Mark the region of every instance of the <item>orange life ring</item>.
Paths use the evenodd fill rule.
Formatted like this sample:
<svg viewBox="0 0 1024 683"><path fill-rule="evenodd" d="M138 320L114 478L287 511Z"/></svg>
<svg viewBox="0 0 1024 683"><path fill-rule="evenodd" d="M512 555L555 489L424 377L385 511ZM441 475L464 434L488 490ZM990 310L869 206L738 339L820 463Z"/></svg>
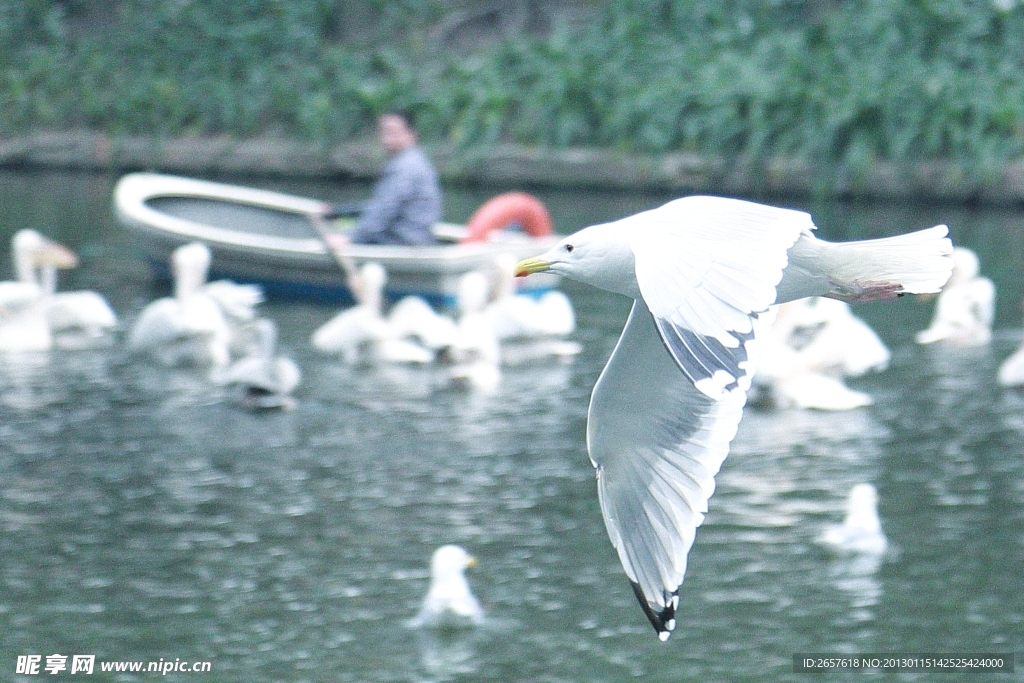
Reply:
<svg viewBox="0 0 1024 683"><path fill-rule="evenodd" d="M462 242L472 242L485 241L491 231L503 229L514 223L521 224L527 233L536 237L546 236L552 234L552 222L548 212L540 200L524 192L508 192L494 197L483 204L470 218L467 224L468 233Z"/></svg>

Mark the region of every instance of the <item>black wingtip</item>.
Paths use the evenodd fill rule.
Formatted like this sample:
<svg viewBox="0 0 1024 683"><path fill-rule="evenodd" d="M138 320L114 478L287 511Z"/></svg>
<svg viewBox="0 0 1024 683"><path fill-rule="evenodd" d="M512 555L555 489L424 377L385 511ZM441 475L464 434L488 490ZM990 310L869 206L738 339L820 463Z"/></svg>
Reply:
<svg viewBox="0 0 1024 683"><path fill-rule="evenodd" d="M644 612L657 633L659 638L662 642L667 641L676 624L675 613L678 603L678 590L667 596L666 605L660 612L655 612L645 596L639 584L631 581L633 591Z"/></svg>

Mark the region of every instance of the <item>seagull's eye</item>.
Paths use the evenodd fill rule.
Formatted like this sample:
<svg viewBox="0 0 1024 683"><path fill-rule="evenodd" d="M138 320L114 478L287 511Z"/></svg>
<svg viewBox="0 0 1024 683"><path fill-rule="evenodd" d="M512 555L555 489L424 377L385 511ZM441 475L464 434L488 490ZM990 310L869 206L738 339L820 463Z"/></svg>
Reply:
<svg viewBox="0 0 1024 683"><path fill-rule="evenodd" d="M567 244L563 247L567 253L572 253L575 247L571 244Z"/></svg>

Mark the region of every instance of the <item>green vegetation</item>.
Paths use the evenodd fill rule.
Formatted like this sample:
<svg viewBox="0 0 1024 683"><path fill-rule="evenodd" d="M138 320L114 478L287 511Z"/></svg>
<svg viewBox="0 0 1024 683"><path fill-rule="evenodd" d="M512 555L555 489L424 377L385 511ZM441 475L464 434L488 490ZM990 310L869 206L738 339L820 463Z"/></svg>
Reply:
<svg viewBox="0 0 1024 683"><path fill-rule="evenodd" d="M576 5L576 20L461 47L450 45L440 30L455 3L438 0L370 0L358 7L367 31L346 32L354 4L320 0L125 0L107 5L86 0L5 0L0 8L0 134L55 128L92 128L112 133L270 135L294 136L329 144L368 133L379 111L396 105L417 110L424 138L476 148L501 141L554 146L590 145L640 152L688 151L762 159L778 155L833 162L854 173L876 160L952 159L967 162L981 176L1021 153L1024 146L1024 9L1012 3L973 0L622 0Z"/></svg>

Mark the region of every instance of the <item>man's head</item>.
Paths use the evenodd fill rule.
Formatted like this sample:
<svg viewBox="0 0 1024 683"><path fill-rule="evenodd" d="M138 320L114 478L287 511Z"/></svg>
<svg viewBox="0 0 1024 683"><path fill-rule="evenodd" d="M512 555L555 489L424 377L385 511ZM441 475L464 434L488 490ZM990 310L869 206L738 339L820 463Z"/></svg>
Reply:
<svg viewBox="0 0 1024 683"><path fill-rule="evenodd" d="M377 133L380 141L389 155L394 155L416 144L417 136L413 123L409 115L404 112L387 112L378 119Z"/></svg>

